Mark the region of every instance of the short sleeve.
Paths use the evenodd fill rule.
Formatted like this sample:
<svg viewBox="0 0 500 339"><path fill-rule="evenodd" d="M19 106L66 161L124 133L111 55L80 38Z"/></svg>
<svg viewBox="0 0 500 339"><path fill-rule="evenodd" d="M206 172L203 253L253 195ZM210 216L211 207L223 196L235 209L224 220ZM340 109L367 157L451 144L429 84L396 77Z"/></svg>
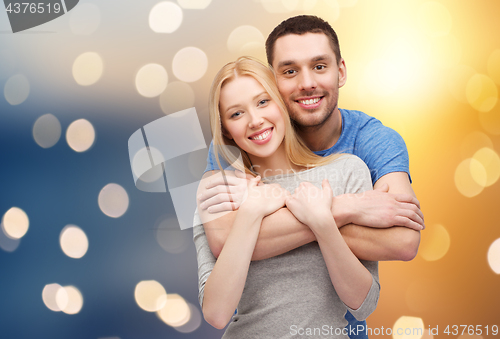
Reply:
<svg viewBox="0 0 500 339"><path fill-rule="evenodd" d="M371 118L362 126L356 139L355 152L366 164L370 170L371 178L374 185L381 177L389 173L396 172L407 172L411 184L411 179L409 169L409 157L406 145L402 137L397 132L390 128L385 126L377 119Z"/></svg>

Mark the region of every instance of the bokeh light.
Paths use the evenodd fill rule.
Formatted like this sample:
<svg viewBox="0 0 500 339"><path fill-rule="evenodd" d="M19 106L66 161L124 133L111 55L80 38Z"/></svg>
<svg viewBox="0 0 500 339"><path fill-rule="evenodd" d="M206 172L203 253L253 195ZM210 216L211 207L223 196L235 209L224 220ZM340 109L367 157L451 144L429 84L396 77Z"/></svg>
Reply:
<svg viewBox="0 0 500 339"><path fill-rule="evenodd" d="M201 313L197 307L190 303L187 303L189 307L190 315L188 322L183 325L174 327L176 330L182 333L189 333L195 331L200 326L202 322L202 318Z"/></svg>
<svg viewBox="0 0 500 339"><path fill-rule="evenodd" d="M135 290L135 299L140 308L146 311L151 312L155 312L161 309L166 305L167 301L167 294L163 286L158 282L154 280L147 281L142 281L137 284Z"/></svg>
<svg viewBox="0 0 500 339"><path fill-rule="evenodd" d="M261 3L263 7L267 12L272 13L287 13L297 8L301 0L260 0Z"/></svg>
<svg viewBox="0 0 500 339"><path fill-rule="evenodd" d="M248 25L244 25L236 28L231 32L228 38L227 43L227 47L230 52L240 56L245 45L251 44L255 44L264 48L265 40L263 35L260 30L253 26Z"/></svg>
<svg viewBox="0 0 500 339"><path fill-rule="evenodd" d="M496 152L490 148L484 147L479 150L474 154L473 159L477 160L484 168L486 172L486 180L485 187L490 186L497 182L500 176L500 158ZM482 184L482 181L479 181L478 184Z"/></svg>
<svg viewBox="0 0 500 339"><path fill-rule="evenodd" d="M495 106L497 102L498 98L498 91L496 86L494 82L488 76L480 74L474 74L469 80L466 87L466 97L469 104L475 109L480 112L488 112L492 110Z"/></svg>
<svg viewBox="0 0 500 339"><path fill-rule="evenodd" d="M194 106L195 100L195 95L193 90L190 85L184 82L179 81L175 81L168 84L164 92L160 96L160 104L162 111L166 114L174 113Z"/></svg>
<svg viewBox="0 0 500 339"><path fill-rule="evenodd" d="M12 207L4 214L1 222L2 228L6 235L14 239L19 239L23 237L27 233L29 226L29 219L26 213L21 209L17 207Z"/></svg>
<svg viewBox="0 0 500 339"><path fill-rule="evenodd" d="M152 30L157 33L171 33L177 30L180 26L182 22L183 18L183 13L181 8L176 4L171 2L163 1L164 2L157 3L151 10L149 14L149 25Z"/></svg>
<svg viewBox="0 0 500 339"><path fill-rule="evenodd" d="M68 225L63 228L60 234L60 245L63 252L69 257L76 259L82 258L86 253L88 249L89 245L88 239L84 231L77 226L73 225Z"/></svg>
<svg viewBox="0 0 500 339"><path fill-rule="evenodd" d="M186 82L193 82L199 80L206 73L208 66L208 59L206 55L203 51L198 48L194 47L185 47L177 52L173 58L172 67L173 72L176 77L180 80Z"/></svg>
<svg viewBox="0 0 500 339"><path fill-rule="evenodd" d="M489 112L480 112L479 115L479 119L480 123L484 130L485 130L489 133L495 135L500 135L500 110L496 109L494 109Z"/></svg>
<svg viewBox="0 0 500 339"><path fill-rule="evenodd" d="M487 63L487 69L489 77L498 85L500 85L500 49L495 49L489 57Z"/></svg>
<svg viewBox="0 0 500 339"><path fill-rule="evenodd" d="M4 89L4 94L5 98L9 104L14 105L18 105L22 103L27 99L30 92L30 84L28 80L25 76L21 74L17 74L9 78L6 83Z"/></svg>
<svg viewBox="0 0 500 339"><path fill-rule="evenodd" d="M420 339L423 335L425 329L424 324L422 319L417 317L401 316L395 323L392 331L394 339Z"/></svg>
<svg viewBox="0 0 500 339"><path fill-rule="evenodd" d="M418 10L418 21L419 25L423 32L432 37L436 37L443 36L449 33L451 29L452 25L452 19L451 15L446 7L440 3L433 1L429 1L421 4Z"/></svg>
<svg viewBox="0 0 500 339"><path fill-rule="evenodd" d="M93 144L95 140L95 131L93 125L87 120L83 119L79 119L71 123L68 127L66 134L66 138L67 142L71 149L77 152L83 152L88 150Z"/></svg>
<svg viewBox="0 0 500 339"><path fill-rule="evenodd" d="M189 232L181 230L178 222L176 218L166 218L159 224L156 233L156 239L159 244L165 251L169 253L176 254L181 253L187 249L192 240L192 236Z"/></svg>
<svg viewBox="0 0 500 339"><path fill-rule="evenodd" d="M428 261L435 261L441 259L448 251L450 247L450 236L448 232L445 227L439 224L436 224L426 228L425 232L422 232L422 238L418 252L420 256L424 259Z"/></svg>
<svg viewBox="0 0 500 339"><path fill-rule="evenodd" d="M45 114L38 118L34 124L33 129L33 136L35 141L40 147L45 148L49 148L55 145L59 140L61 136L61 125L58 119L54 115L50 114Z"/></svg>
<svg viewBox="0 0 500 339"><path fill-rule="evenodd" d="M481 163L473 158L469 158L462 161L458 166L455 172L454 181L455 179L455 184L459 192L463 195L470 198L475 196L482 192L485 186L486 182L486 171ZM480 182L478 185L478 181Z"/></svg>
<svg viewBox="0 0 500 339"><path fill-rule="evenodd" d="M182 8L187 9L204 9L208 7L212 1L213 0L177 0L177 1Z"/></svg>
<svg viewBox="0 0 500 339"><path fill-rule="evenodd" d="M487 257L488 263L490 267L496 274L500 274L500 238L494 241L489 247Z"/></svg>
<svg viewBox="0 0 500 339"><path fill-rule="evenodd" d="M8 237L5 233L3 224L0 224L0 247L3 251L8 252L12 252L16 250L19 246L20 242L21 242L20 239L14 239L9 236Z"/></svg>
<svg viewBox="0 0 500 339"><path fill-rule="evenodd" d="M469 81L477 72L471 67L466 65L458 65L453 67L447 77L449 91L457 101L464 103L468 103L467 99L466 92L467 85Z"/></svg>
<svg viewBox="0 0 500 339"><path fill-rule="evenodd" d="M101 20L101 14L100 10L98 6L92 3L82 3L75 7L70 13L69 20L70 27L72 32L77 35L89 35L95 32L98 28L100 24Z"/></svg>
<svg viewBox="0 0 500 339"><path fill-rule="evenodd" d="M73 64L72 73L75 80L79 85L86 86L92 85L96 83L101 77L103 73L104 66L103 62L101 58L98 53L92 52L87 52L78 56L75 60Z"/></svg>
<svg viewBox="0 0 500 339"><path fill-rule="evenodd" d="M180 295L176 294L168 294L166 304L162 308L158 310L157 314L163 322L170 326L177 327L185 325L189 320L191 316L190 308L184 299Z"/></svg>
<svg viewBox="0 0 500 339"><path fill-rule="evenodd" d="M103 188L100 192L98 198L98 204L100 208L103 213L110 217L117 218L121 217L127 210L129 205L129 199L128 195L126 191L123 187L119 185L114 183L110 183Z"/></svg>
<svg viewBox="0 0 500 339"><path fill-rule="evenodd" d="M60 304L63 308L67 306L68 300L68 296L65 290L58 284L54 283L52 284L48 284L43 288L42 293L42 299L46 307L55 312L61 311ZM59 302L56 300L56 296L58 296ZM58 291L62 290L62 292Z"/></svg>
<svg viewBox="0 0 500 339"><path fill-rule="evenodd" d="M56 304L60 307L61 311L67 314L75 314L79 313L83 306L83 297L80 291L76 287L72 286L64 286L57 291L56 296Z"/></svg>
<svg viewBox="0 0 500 339"><path fill-rule="evenodd" d="M463 159L472 158L475 153L479 150L485 147L489 148L493 148L493 143L491 139L484 133L477 131L473 131L466 136L462 142L460 146L460 153Z"/></svg>
<svg viewBox="0 0 500 339"><path fill-rule="evenodd" d="M134 156L132 162L132 169L136 177L140 176L140 180L149 183L153 182L159 179L163 174L163 170L162 166L154 166L151 170L151 161L149 151L154 159L162 156L160 151L154 147L150 146L139 149ZM139 175L143 172L142 176Z"/></svg>
<svg viewBox="0 0 500 339"><path fill-rule="evenodd" d="M135 81L136 87L138 91L142 96L150 98L155 97L159 95L164 91L167 86L168 80L168 76L167 72L164 67L158 64L147 64L140 69L137 73Z"/></svg>

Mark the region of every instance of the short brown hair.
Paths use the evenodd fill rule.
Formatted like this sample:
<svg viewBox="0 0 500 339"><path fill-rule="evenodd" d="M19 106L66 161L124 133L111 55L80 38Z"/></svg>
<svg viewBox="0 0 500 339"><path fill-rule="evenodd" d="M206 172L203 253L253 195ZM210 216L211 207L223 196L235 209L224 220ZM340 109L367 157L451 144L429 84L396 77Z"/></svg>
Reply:
<svg viewBox="0 0 500 339"><path fill-rule="evenodd" d="M316 16L308 15L300 15L298 16L292 17L280 23L269 35L266 41L266 54L269 65L272 65L274 54L274 47L277 39L285 35L294 34L300 35L308 33L323 33L328 37L333 51L336 57L337 64L340 62L341 56L338 38L335 32L328 22Z"/></svg>

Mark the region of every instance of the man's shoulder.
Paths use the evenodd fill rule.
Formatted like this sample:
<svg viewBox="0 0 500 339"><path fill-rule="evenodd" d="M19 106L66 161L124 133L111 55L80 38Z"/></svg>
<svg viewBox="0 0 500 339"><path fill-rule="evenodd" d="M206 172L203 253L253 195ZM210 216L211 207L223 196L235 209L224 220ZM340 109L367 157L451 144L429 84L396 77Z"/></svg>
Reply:
<svg viewBox="0 0 500 339"><path fill-rule="evenodd" d="M346 129L351 130L360 131L364 131L373 129L384 128L388 128L384 126L380 120L361 111L355 110L343 109L339 109L342 115L343 121Z"/></svg>

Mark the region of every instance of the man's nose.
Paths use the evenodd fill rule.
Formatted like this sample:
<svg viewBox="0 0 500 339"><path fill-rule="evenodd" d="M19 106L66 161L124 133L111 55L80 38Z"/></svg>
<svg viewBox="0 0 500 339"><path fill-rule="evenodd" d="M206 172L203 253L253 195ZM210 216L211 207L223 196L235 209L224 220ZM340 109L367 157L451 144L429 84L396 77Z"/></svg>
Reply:
<svg viewBox="0 0 500 339"><path fill-rule="evenodd" d="M314 75L311 71L307 70L309 71L303 71L300 73L298 86L300 90L314 90L317 86L317 84Z"/></svg>

